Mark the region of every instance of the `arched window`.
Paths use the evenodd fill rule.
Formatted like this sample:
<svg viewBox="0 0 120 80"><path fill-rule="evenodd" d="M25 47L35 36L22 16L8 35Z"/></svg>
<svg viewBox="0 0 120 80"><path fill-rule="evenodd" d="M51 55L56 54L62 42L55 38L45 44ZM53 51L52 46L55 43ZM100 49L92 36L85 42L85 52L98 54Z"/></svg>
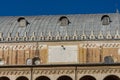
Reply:
<svg viewBox="0 0 120 80"><path fill-rule="evenodd" d="M102 15L101 22L102 20L102 25L109 25L111 21L109 16L108 15L104 15L103 17Z"/></svg>
<svg viewBox="0 0 120 80"><path fill-rule="evenodd" d="M71 77L67 76L61 76L56 80L73 80Z"/></svg>
<svg viewBox="0 0 120 80"><path fill-rule="evenodd" d="M78 80L97 80L93 77L88 75L86 76L84 76Z"/></svg>
<svg viewBox="0 0 120 80"><path fill-rule="evenodd" d="M21 18L17 18L19 19L17 20L19 24L20 27L25 27L29 24L27 20L23 17L19 17Z"/></svg>
<svg viewBox="0 0 120 80"><path fill-rule="evenodd" d="M51 80L47 77L45 76L41 76L35 79L36 80Z"/></svg>
<svg viewBox="0 0 120 80"><path fill-rule="evenodd" d="M19 77L15 80L30 80L26 77L22 76L20 77Z"/></svg>
<svg viewBox="0 0 120 80"><path fill-rule="evenodd" d="M7 77L3 76L4 77L0 77L0 80L11 80Z"/></svg>
<svg viewBox="0 0 120 80"><path fill-rule="evenodd" d="M114 75L110 75L106 77L102 80L120 80L120 78Z"/></svg>
<svg viewBox="0 0 120 80"><path fill-rule="evenodd" d="M69 25L70 21L69 20L66 16L63 16L59 18L60 26L65 26Z"/></svg>

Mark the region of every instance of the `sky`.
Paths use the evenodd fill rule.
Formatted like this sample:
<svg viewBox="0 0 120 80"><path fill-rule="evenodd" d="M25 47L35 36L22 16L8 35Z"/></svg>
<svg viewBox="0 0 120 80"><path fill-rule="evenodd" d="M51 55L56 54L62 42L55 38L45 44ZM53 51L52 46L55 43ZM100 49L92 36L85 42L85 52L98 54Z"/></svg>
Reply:
<svg viewBox="0 0 120 80"><path fill-rule="evenodd" d="M100 13L115 13L117 8L119 11L120 9L120 0L0 0L0 16L26 16L43 15L51 15L72 14L91 14L95 13L93 14Z"/></svg>

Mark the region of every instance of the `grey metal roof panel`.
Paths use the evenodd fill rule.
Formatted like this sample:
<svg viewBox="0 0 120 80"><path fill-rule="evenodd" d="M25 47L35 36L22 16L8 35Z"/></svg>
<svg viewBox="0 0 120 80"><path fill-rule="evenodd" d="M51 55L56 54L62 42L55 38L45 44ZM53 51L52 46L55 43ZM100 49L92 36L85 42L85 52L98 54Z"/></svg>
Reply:
<svg viewBox="0 0 120 80"><path fill-rule="evenodd" d="M3 34L3 37L7 37L8 33L12 33L11 34L12 37L14 37L18 31L20 37L24 36L25 32L27 32L27 35L28 37L32 36L33 32L35 32L35 36L40 36L41 32L45 33L42 35L47 36L48 36L48 33L51 32L52 32L52 36L54 36L59 32L61 32L60 36L65 36L66 34L66 32L69 36L73 36L74 32L77 31L77 35L81 36L83 32L83 30L88 37L91 33L91 30L92 32L93 30L95 35L99 35L99 32L102 31L105 37L107 33L107 31L110 31L112 36L114 36L116 34L116 30L119 30L120 33L120 15L117 13L113 13L111 14L84 14L68 15L55 15L39 16L24 16L25 18L30 24L27 25L27 27L19 27L17 20L20 16L12 16L0 17L0 32L4 33ZM61 16L66 16L69 20L71 23L67 26L61 27L58 22L58 21ZM101 17L104 15L108 15L110 18L112 22L111 23L109 26L103 26L101 22Z"/></svg>

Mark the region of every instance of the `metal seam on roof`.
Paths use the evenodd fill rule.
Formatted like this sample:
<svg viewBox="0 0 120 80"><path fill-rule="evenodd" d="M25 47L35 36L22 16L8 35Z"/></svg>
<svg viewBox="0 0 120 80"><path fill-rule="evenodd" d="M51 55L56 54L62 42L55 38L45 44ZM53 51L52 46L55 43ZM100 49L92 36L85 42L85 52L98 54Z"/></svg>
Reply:
<svg viewBox="0 0 120 80"><path fill-rule="evenodd" d="M50 21L52 20L52 17L49 17L49 19L46 30L48 31L46 32L48 36L48 33L52 31L53 30L54 30L53 26L49 25L52 24L53 24L54 21ZM57 23L56 22L56 24L57 24Z"/></svg>
<svg viewBox="0 0 120 80"><path fill-rule="evenodd" d="M39 22L37 31L36 32L37 36L39 36L41 31L41 26L42 28L41 23L42 25L42 20L37 21ZM39 18L41 18L40 16Z"/></svg>
<svg viewBox="0 0 120 80"><path fill-rule="evenodd" d="M36 16L32 18L30 22L30 23L27 28L29 28L26 30L29 30L25 32L28 32L28 35L31 36L31 31L34 29L30 29L35 27L35 25L33 24L37 23L35 20Z"/></svg>
<svg viewBox="0 0 120 80"><path fill-rule="evenodd" d="M4 32L3 36L6 37L7 37L8 31L8 22L13 18L9 17L7 18L9 19L5 20L5 24L2 24L4 25L0 27L3 27L3 31L1 32Z"/></svg>
<svg viewBox="0 0 120 80"><path fill-rule="evenodd" d="M34 20L37 24L33 27L35 27L33 31L30 33L35 32L37 32L35 34L37 35L39 29L38 29L41 21L39 20ZM39 16L39 18L40 18L40 17Z"/></svg>
<svg viewBox="0 0 120 80"><path fill-rule="evenodd" d="M41 19L42 18L40 26L41 29L39 30L40 34L42 32L44 32L44 25L45 19L42 15Z"/></svg>

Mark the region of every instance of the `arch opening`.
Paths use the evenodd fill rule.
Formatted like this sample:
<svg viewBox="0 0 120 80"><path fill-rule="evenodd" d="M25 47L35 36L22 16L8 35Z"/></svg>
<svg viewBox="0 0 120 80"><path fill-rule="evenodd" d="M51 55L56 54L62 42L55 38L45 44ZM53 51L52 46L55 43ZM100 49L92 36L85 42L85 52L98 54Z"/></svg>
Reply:
<svg viewBox="0 0 120 80"><path fill-rule="evenodd" d="M30 80L26 77L22 76L20 77L19 77L15 80Z"/></svg>
<svg viewBox="0 0 120 80"><path fill-rule="evenodd" d="M85 76L79 79L80 80L96 80L94 77L90 76Z"/></svg>
<svg viewBox="0 0 120 80"><path fill-rule="evenodd" d="M0 77L0 80L11 80L7 77Z"/></svg>
<svg viewBox="0 0 120 80"><path fill-rule="evenodd" d="M102 80L120 80L120 78L114 75L111 75L106 77Z"/></svg>
<svg viewBox="0 0 120 80"><path fill-rule="evenodd" d="M68 76L62 76L57 79L58 80L72 80L72 78Z"/></svg>
<svg viewBox="0 0 120 80"><path fill-rule="evenodd" d="M51 80L47 77L45 76L41 76L35 79L36 80Z"/></svg>

